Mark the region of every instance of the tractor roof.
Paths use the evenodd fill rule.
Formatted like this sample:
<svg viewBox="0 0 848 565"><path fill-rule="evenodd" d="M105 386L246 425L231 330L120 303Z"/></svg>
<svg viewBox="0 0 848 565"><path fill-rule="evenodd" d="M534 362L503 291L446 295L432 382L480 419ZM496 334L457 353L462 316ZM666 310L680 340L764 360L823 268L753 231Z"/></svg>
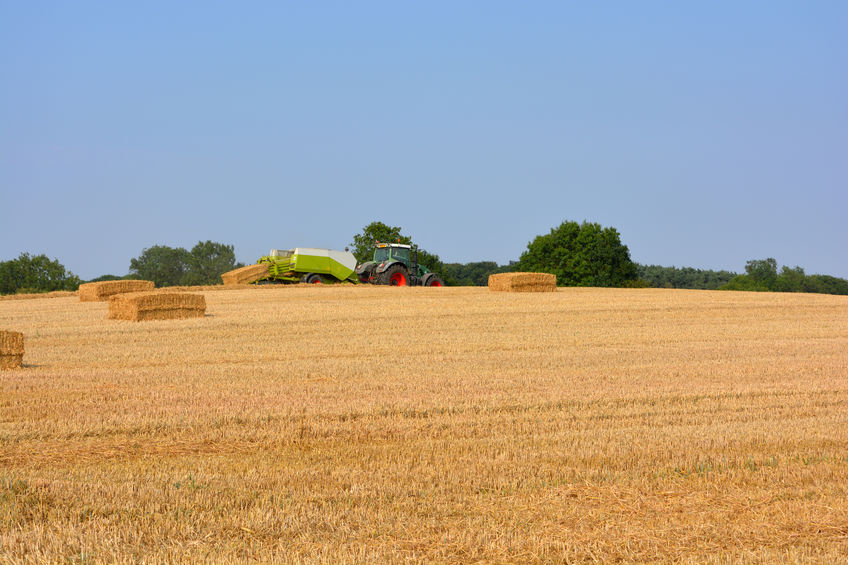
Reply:
<svg viewBox="0 0 848 565"><path fill-rule="evenodd" d="M377 243L376 246L378 248L384 248L388 247L395 248L403 248L410 249L411 247L410 245L393 243Z"/></svg>

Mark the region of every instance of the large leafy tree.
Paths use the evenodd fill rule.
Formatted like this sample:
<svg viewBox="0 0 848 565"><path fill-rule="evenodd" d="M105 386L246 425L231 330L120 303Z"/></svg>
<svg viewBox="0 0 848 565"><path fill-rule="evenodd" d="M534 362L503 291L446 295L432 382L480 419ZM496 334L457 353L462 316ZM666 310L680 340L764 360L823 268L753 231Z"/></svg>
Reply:
<svg viewBox="0 0 848 565"><path fill-rule="evenodd" d="M351 251L354 255L359 263L367 261L371 259L375 245L379 242L392 243L412 244L411 238L401 234L401 227L397 226L390 226L382 222L374 221L363 228L362 232L353 236L353 241L351 245Z"/></svg>
<svg viewBox="0 0 848 565"><path fill-rule="evenodd" d="M767 289L774 289L778 278L778 267L777 262L773 257L760 260L751 260L747 261L745 269L747 274L754 283Z"/></svg>
<svg viewBox="0 0 848 565"><path fill-rule="evenodd" d="M398 226L390 226L382 222L374 221L364 227L361 233L354 235L351 245L351 251L359 263L371 260L376 242L408 244L413 245L412 238L401 233L402 228ZM419 263L437 274L448 284L453 284L453 279L446 273L444 265L437 254L431 253L424 249L419 248L418 253Z"/></svg>
<svg viewBox="0 0 848 565"><path fill-rule="evenodd" d="M209 241L199 242L189 252L185 249L159 245L144 249L141 255L130 262L130 276L152 281L158 286L193 285L204 285L221 284L220 275L241 265L235 261L234 246Z"/></svg>
<svg viewBox="0 0 848 565"><path fill-rule="evenodd" d="M604 228L596 223L565 221L548 234L538 236L528 244L527 250L521 255L515 269L517 271L542 272L556 274L558 285L569 286L586 286L609 287L623 286L637 279L636 267L631 260L627 246L621 243L619 233L612 227Z"/></svg>
<svg viewBox="0 0 848 565"><path fill-rule="evenodd" d="M181 281L185 285L212 285L221 283L220 275L243 265L237 263L233 245L227 245L206 240L208 241L198 242L191 250L186 257L187 267L186 272Z"/></svg>
<svg viewBox="0 0 848 565"><path fill-rule="evenodd" d="M43 254L33 256L27 253L21 253L17 259L0 262L0 294L8 294L21 291L44 292L59 290L76 290L81 282L79 278L68 270L55 259L51 260Z"/></svg>
<svg viewBox="0 0 848 565"><path fill-rule="evenodd" d="M189 261L189 252L183 248L172 248L163 244L144 249L139 257L130 260L130 273L137 276L143 280L153 281L157 287L180 285L187 270L187 265Z"/></svg>

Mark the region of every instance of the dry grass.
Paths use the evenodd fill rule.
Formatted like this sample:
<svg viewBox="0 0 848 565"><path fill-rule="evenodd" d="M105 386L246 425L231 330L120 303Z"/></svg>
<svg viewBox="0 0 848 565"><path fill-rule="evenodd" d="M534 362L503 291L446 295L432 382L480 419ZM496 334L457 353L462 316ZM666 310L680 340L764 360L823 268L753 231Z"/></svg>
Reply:
<svg viewBox="0 0 848 565"><path fill-rule="evenodd" d="M80 284L78 292L80 302L97 301L107 301L114 295L125 293L153 291L155 286L154 282L141 280L115 280Z"/></svg>
<svg viewBox="0 0 848 565"><path fill-rule="evenodd" d="M0 301L13 300L18 300L52 298L64 298L70 296L78 296L78 291L51 291L53 292L39 293L28 293L16 294L0 295Z"/></svg>
<svg viewBox="0 0 848 565"><path fill-rule="evenodd" d="M204 317L206 309L206 302L204 296L200 294L173 292L138 292L114 295L110 298L108 318L116 320L142 321L182 319L189 318Z"/></svg>
<svg viewBox="0 0 848 565"><path fill-rule="evenodd" d="M488 279L488 287L490 291L513 292L556 292L556 275L544 273L522 272L515 272L513 273L503 273L490 275Z"/></svg>
<svg viewBox="0 0 848 565"><path fill-rule="evenodd" d="M22 329L28 344L25 370L0 372L0 562L237 563L531 562L844 563L848 558L848 300L837 296L653 290L562 289L545 294L506 294L471 288L442 289L299 285L207 293L207 317L124 325L104 320L107 305L66 299L0 302L0 326Z"/></svg>
<svg viewBox="0 0 848 565"><path fill-rule="evenodd" d="M224 285L237 285L250 283L269 276L269 263L260 263L258 264L248 265L222 274L221 277Z"/></svg>

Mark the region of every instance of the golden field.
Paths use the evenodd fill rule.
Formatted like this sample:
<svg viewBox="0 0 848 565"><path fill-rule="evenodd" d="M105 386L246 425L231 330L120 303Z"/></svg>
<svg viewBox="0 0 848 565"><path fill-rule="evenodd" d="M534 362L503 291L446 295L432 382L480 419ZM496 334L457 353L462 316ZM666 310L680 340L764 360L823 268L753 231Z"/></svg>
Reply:
<svg viewBox="0 0 848 565"><path fill-rule="evenodd" d="M62 294L49 299L0 300L0 329L24 332L23 369L0 371L0 563L330 563L503 562L848 563L848 297L798 294L572 288L537 294L494 293L482 288L408 288L298 285L203 292L207 306L205 318L138 322L106 320L108 305Z"/></svg>

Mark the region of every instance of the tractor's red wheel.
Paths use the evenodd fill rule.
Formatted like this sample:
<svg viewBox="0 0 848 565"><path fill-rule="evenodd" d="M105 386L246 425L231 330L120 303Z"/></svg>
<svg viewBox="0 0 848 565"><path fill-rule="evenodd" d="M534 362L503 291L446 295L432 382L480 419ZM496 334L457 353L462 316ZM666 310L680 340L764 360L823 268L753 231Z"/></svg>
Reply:
<svg viewBox="0 0 848 565"><path fill-rule="evenodd" d="M381 275L380 280L381 284L393 286L408 286L408 277L406 268L401 264L395 264L391 266Z"/></svg>
<svg viewBox="0 0 848 565"><path fill-rule="evenodd" d="M319 274L311 273L302 277L302 281L309 284L323 284L323 281Z"/></svg>
<svg viewBox="0 0 848 565"><path fill-rule="evenodd" d="M423 286L430 287L440 287L444 286L444 283L440 277L434 273L428 273L423 277L422 282Z"/></svg>

